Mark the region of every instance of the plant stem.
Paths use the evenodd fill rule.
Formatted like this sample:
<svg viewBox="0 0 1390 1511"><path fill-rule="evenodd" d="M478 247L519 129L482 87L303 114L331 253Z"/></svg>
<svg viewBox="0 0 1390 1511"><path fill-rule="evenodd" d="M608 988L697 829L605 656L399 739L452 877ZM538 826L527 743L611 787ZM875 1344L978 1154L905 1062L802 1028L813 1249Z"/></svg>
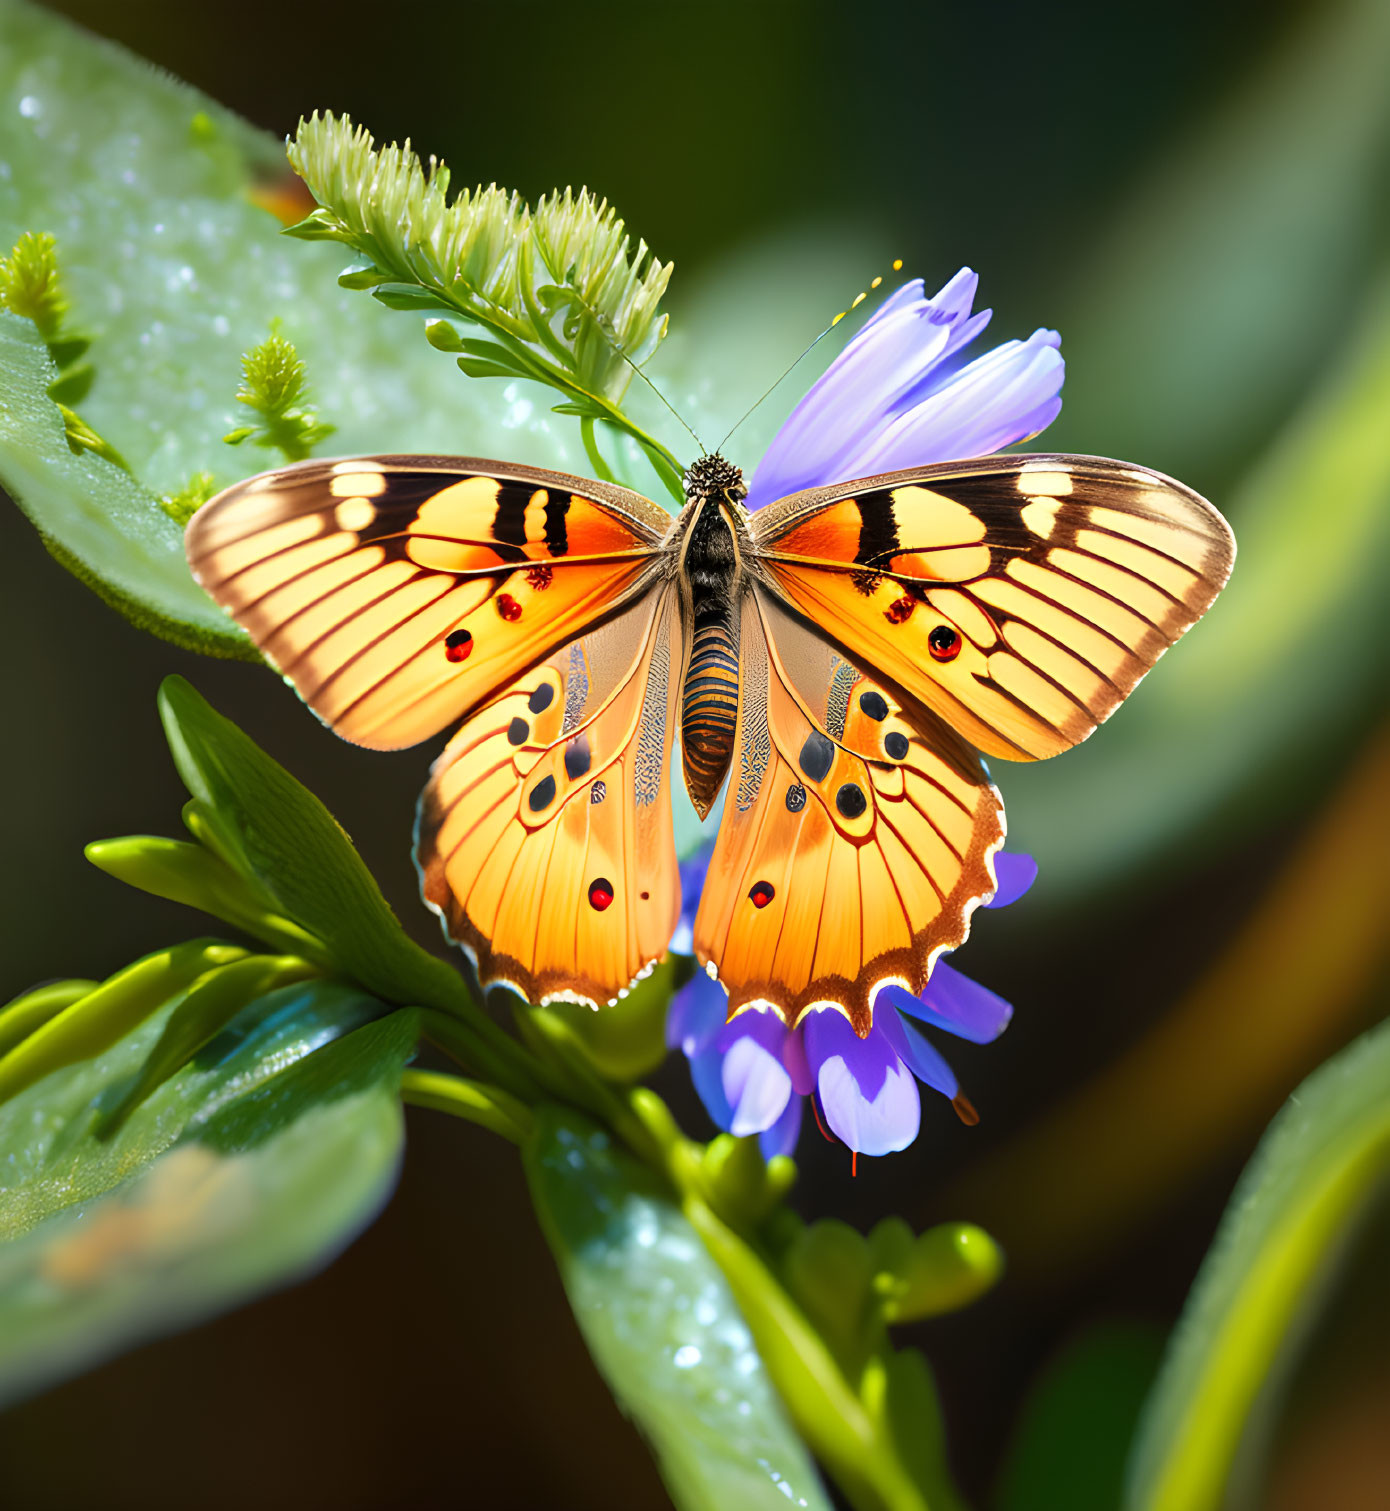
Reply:
<svg viewBox="0 0 1390 1511"><path fill-rule="evenodd" d="M405 1103L448 1113L486 1127L519 1146L528 1138L533 1128L533 1119L527 1106L499 1088L451 1074L412 1069L407 1069L402 1073L401 1094Z"/></svg>

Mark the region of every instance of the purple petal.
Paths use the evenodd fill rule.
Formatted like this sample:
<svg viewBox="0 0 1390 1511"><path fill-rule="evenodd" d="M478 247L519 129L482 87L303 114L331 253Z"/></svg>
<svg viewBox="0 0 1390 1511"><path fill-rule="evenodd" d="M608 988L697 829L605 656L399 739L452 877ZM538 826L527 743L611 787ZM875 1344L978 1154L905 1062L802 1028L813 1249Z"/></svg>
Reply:
<svg viewBox="0 0 1390 1511"><path fill-rule="evenodd" d="M766 1161L780 1154L789 1156L793 1154L799 1137L804 1104L801 1096L794 1096L789 1101L786 1108L774 1124L760 1135L760 1148Z"/></svg>
<svg viewBox="0 0 1390 1511"><path fill-rule="evenodd" d="M1039 330L1025 342L1009 341L958 370L944 386L933 386L919 404L889 420L859 451L847 477L864 476L927 465L937 461L985 455L1038 434L1059 413L1064 367L1056 332Z"/></svg>
<svg viewBox="0 0 1390 1511"><path fill-rule="evenodd" d="M964 268L932 298L924 298L921 280L913 280L887 299L802 399L774 438L754 475L747 504L753 509L800 489L962 457L983 455L1039 433L1058 413L1064 368L1055 331L1039 330L1025 342L1009 341L966 364L963 350L983 331L991 312L970 313L979 280Z"/></svg>
<svg viewBox="0 0 1390 1511"><path fill-rule="evenodd" d="M876 1023L902 1062L923 1082L946 1097L954 1099L960 1089L956 1076L939 1052L890 1005L875 1013Z"/></svg>
<svg viewBox="0 0 1390 1511"><path fill-rule="evenodd" d="M934 364L948 355L954 327L961 321L974 294L975 275L964 269L932 301L922 298L922 280L914 280L897 292L847 346L811 388L779 430L757 468L747 504L751 509L798 489L863 475L853 469L853 458Z"/></svg>
<svg viewBox="0 0 1390 1511"><path fill-rule="evenodd" d="M884 986L875 1001L875 1010L882 1003L970 1042L989 1043L999 1036L1012 1018L1012 1006L1005 1000L939 960L920 999L897 986Z"/></svg>
<svg viewBox="0 0 1390 1511"><path fill-rule="evenodd" d="M689 1059L711 1047L727 1022L728 1000L724 987L699 969L695 976L675 994L669 1010L666 1028L666 1042L670 1048L679 1048Z"/></svg>
<svg viewBox="0 0 1390 1511"><path fill-rule="evenodd" d="M1031 855L1001 851L995 854L994 861L997 889L994 895L984 906L994 908L1007 906L1017 901L1031 888L1038 874L1038 865Z"/></svg>
<svg viewBox="0 0 1390 1511"><path fill-rule="evenodd" d="M723 1056L721 1076L724 1093L732 1110L729 1131L739 1137L767 1131L783 1113L792 1096L792 1082L780 1055L787 1031L781 1019L771 1012L752 1010L741 1013L720 1035L715 1045Z"/></svg>
<svg viewBox="0 0 1390 1511"><path fill-rule="evenodd" d="M878 1156L903 1149L915 1139L920 1125L920 1099L912 1073L895 1059L894 1068L886 1077L876 1098L866 1099L842 1058L835 1057L825 1061L818 1078L818 1092L825 1119L832 1132L854 1152Z"/></svg>
<svg viewBox="0 0 1390 1511"><path fill-rule="evenodd" d="M682 900L680 916L669 946L671 952L688 955L693 953L693 926L713 849L713 840L700 847L694 855L679 864L679 872Z"/></svg>
<svg viewBox="0 0 1390 1511"><path fill-rule="evenodd" d="M885 1037L875 1029L861 1041L843 1016L833 1009L822 1009L808 1015L805 1031L806 1056L816 1072L817 1091L830 1129L853 1151L875 1156L904 1148L915 1138L920 1122L920 1101L912 1074L897 1057Z"/></svg>
<svg viewBox="0 0 1390 1511"><path fill-rule="evenodd" d="M795 1030L789 1032L782 1051L783 1062L791 1078L794 1089L799 1096L809 1095L815 1086L815 1076L808 1062L805 1047L803 1025L799 1025Z"/></svg>
<svg viewBox="0 0 1390 1511"><path fill-rule="evenodd" d="M821 1067L828 1058L835 1057L843 1059L866 1097L872 1100L877 1094L897 1056L881 1035L872 1029L866 1038L861 1039L841 1012L831 1009L819 1009L805 1015L804 1044L809 1066L819 1081Z"/></svg>
<svg viewBox="0 0 1390 1511"><path fill-rule="evenodd" d="M718 1050L708 1049L691 1057L689 1063L692 1082L709 1116L720 1129L729 1131L733 1121L733 1112L723 1088L722 1074L723 1056Z"/></svg>

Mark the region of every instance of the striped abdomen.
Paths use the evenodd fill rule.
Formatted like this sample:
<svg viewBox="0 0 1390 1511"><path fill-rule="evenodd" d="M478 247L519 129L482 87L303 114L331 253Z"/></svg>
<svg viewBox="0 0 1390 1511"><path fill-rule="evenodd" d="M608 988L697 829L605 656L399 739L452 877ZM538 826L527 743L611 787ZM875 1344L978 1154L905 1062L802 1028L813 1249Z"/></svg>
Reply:
<svg viewBox="0 0 1390 1511"><path fill-rule="evenodd" d="M733 536L717 505L708 504L696 513L683 560L692 613L692 640L682 697L681 726L684 777L691 800L702 817L709 811L722 784L732 755L738 704L738 638L733 604L738 565Z"/></svg>
<svg viewBox="0 0 1390 1511"><path fill-rule="evenodd" d="M681 726L685 781L692 801L703 817L711 806L722 783L732 752L738 704L738 666L737 643L722 613L708 616L702 625L697 614L691 657L683 691Z"/></svg>

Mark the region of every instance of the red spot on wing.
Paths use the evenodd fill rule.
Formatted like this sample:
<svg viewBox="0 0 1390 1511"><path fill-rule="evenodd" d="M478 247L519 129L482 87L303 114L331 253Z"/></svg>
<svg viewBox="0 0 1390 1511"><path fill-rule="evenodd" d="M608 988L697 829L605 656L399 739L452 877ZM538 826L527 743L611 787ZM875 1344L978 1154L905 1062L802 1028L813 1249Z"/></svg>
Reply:
<svg viewBox="0 0 1390 1511"><path fill-rule="evenodd" d="M471 653L473 646L473 636L468 630L459 629L450 633L445 639L446 658L453 664L466 660Z"/></svg>
<svg viewBox="0 0 1390 1511"><path fill-rule="evenodd" d="M519 618L522 612L521 604L511 595L506 593L500 593L495 600L498 612L505 622L513 622Z"/></svg>
<svg viewBox="0 0 1390 1511"><path fill-rule="evenodd" d="M914 598L908 595L904 595L892 603L884 612L884 616L890 624L898 625L906 622L911 615L916 605Z"/></svg>
<svg viewBox="0 0 1390 1511"><path fill-rule="evenodd" d="M772 884L764 881L758 881L750 891L749 897L755 907L761 909L767 906L773 899L775 895L775 889Z"/></svg>
<svg viewBox="0 0 1390 1511"><path fill-rule="evenodd" d="M607 878L597 878L589 885L588 896L590 904L596 911L603 912L612 904L615 895L612 884Z"/></svg>

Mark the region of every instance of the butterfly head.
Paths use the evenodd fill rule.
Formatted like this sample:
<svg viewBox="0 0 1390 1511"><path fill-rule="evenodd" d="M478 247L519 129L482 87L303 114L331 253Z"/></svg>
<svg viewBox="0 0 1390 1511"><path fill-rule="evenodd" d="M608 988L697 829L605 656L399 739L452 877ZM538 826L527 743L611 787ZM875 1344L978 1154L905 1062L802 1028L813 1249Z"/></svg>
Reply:
<svg viewBox="0 0 1390 1511"><path fill-rule="evenodd" d="M747 495L748 490L741 471L716 452L701 457L685 472L684 485L687 502L692 503L707 499L727 498L740 503Z"/></svg>

